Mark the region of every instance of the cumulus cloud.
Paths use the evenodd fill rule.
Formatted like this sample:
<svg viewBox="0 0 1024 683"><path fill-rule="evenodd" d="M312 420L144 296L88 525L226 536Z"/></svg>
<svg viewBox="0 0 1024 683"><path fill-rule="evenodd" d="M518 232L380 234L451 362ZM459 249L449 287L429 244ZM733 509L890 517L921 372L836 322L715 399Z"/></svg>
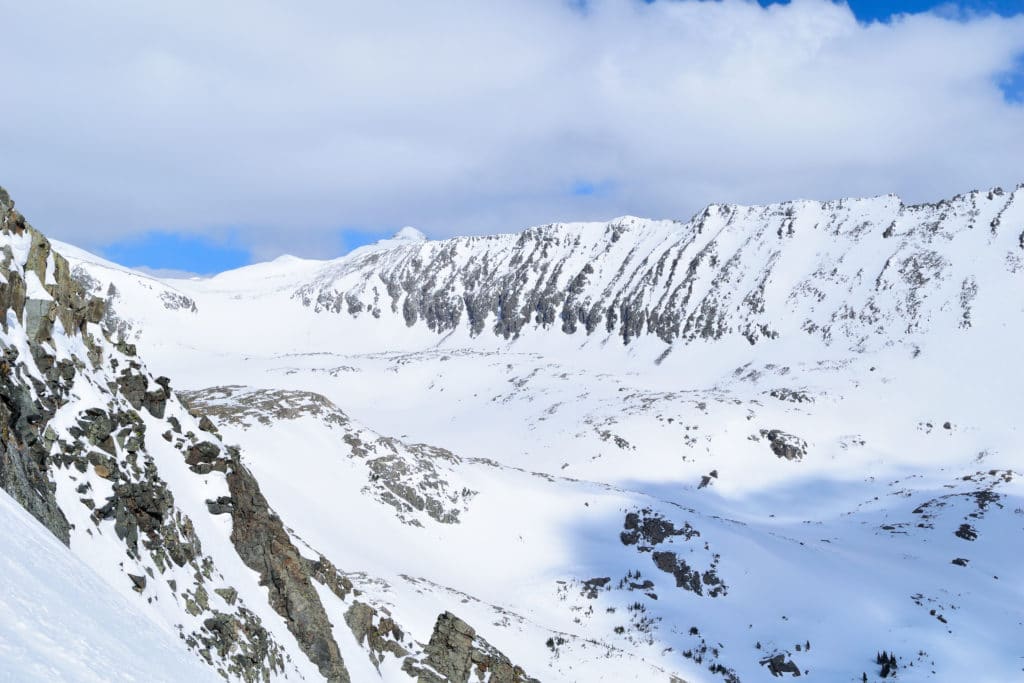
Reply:
<svg viewBox="0 0 1024 683"><path fill-rule="evenodd" d="M999 88L1024 54L1024 17L905 15L884 23L859 23L845 4L811 0L762 8L752 1L592 0L584 4L552 0L408 2L204 2L142 3L125 0L68 3L4 3L4 38L0 43L5 103L0 119L0 179L36 225L63 239L92 248L152 229L197 233L235 230L258 258L288 252L328 256L342 249L343 230L384 231L412 223L434 237L505 230L556 220L607 218L623 214L686 218L709 202L756 203L802 197L824 198L897 192L910 201L933 199L973 188L1024 182L1024 105L1007 99Z"/></svg>

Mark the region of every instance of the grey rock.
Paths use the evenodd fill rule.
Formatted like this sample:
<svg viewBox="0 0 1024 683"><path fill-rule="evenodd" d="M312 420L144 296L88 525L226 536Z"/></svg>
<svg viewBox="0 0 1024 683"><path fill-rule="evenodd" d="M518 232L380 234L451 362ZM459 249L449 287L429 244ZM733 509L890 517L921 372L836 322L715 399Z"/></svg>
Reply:
<svg viewBox="0 0 1024 683"><path fill-rule="evenodd" d="M768 439L772 451L777 457L789 460L800 460L806 455L807 449L807 443L801 438L777 429L766 430L762 429L760 433L764 437Z"/></svg>
<svg viewBox="0 0 1024 683"><path fill-rule="evenodd" d="M438 618L428 645L424 649L425 663L444 678L438 679L434 672L416 667L408 658L402 668L411 674L419 674L418 683L434 683L438 681L448 681L452 683L467 683L474 671L479 680L488 680L492 683L537 683L536 679L527 676L521 667L512 664L505 655L477 635L471 626L450 612L443 612Z"/></svg>
<svg viewBox="0 0 1024 683"><path fill-rule="evenodd" d="M217 431L216 425L212 422L208 416L204 414L200 417L199 424L199 429L203 431L212 433Z"/></svg>
<svg viewBox="0 0 1024 683"><path fill-rule="evenodd" d="M208 511L213 515L228 514L232 512L233 505L230 497L222 496L213 501L209 499L205 501Z"/></svg>
<svg viewBox="0 0 1024 683"><path fill-rule="evenodd" d="M773 677L780 677L787 673L794 677L800 677L801 673L799 667L791 660L787 659L786 655L782 653L777 653L770 657L760 660L760 664L767 667Z"/></svg>
<svg viewBox="0 0 1024 683"><path fill-rule="evenodd" d="M220 588L214 589L214 592L224 599L229 605L233 605L236 603L238 596L237 590L232 587L228 587L226 588Z"/></svg>
<svg viewBox="0 0 1024 683"><path fill-rule="evenodd" d="M237 460L226 477L233 502L231 515L233 522L231 539L240 557L249 568L259 573L262 584L268 588L270 606L282 616L301 648L329 682L348 683L350 678L333 635L326 613L312 584L305 564L277 516L272 513L254 477Z"/></svg>

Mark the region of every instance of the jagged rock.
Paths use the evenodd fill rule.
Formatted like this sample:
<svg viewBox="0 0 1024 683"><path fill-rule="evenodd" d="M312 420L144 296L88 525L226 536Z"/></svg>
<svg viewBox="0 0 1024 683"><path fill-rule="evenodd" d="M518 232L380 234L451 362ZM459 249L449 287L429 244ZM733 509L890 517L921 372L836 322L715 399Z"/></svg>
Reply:
<svg viewBox="0 0 1024 683"><path fill-rule="evenodd" d="M36 404L27 385L19 380L18 373L11 370L11 364L16 361L18 355L15 349L3 349L3 362L9 370L0 373L0 486L67 546L70 542L70 525L57 503L47 469L48 455L37 435L37 426L52 417L52 413L44 414Z"/></svg>
<svg viewBox="0 0 1024 683"><path fill-rule="evenodd" d="M189 448L186 454L185 460L192 470L201 474L206 474L213 471L227 472L228 460L219 457L221 451L220 447L213 443L208 441L203 441Z"/></svg>
<svg viewBox="0 0 1024 683"><path fill-rule="evenodd" d="M789 460L801 460L807 452L807 443L802 439L798 437L776 429L768 430L762 429L760 433L764 437L768 439L772 451L777 457Z"/></svg>
<svg viewBox="0 0 1024 683"><path fill-rule="evenodd" d="M203 625L214 637L214 645L219 655L223 658L229 652L236 642L238 637L238 624L231 616L224 614L217 613L212 617L204 620Z"/></svg>
<svg viewBox="0 0 1024 683"><path fill-rule="evenodd" d="M25 303L24 311L26 332L30 340L38 342L44 341L51 336L57 311L55 303L48 299L28 299Z"/></svg>
<svg viewBox="0 0 1024 683"><path fill-rule="evenodd" d="M126 356L133 357L137 356L137 348L135 344L124 342L126 341L120 340L116 345L116 349L121 353Z"/></svg>
<svg viewBox="0 0 1024 683"><path fill-rule="evenodd" d="M391 618L386 616L379 618L375 624L375 618L379 616L377 610L365 603L355 601L345 614L345 621L358 642L370 650L372 660L377 668L383 660L384 653L389 653L400 659L409 655L409 651L403 647L400 643L404 636L403 632Z"/></svg>
<svg viewBox="0 0 1024 683"><path fill-rule="evenodd" d="M238 596L237 590L231 587L221 588L214 589L214 592L224 599L229 605L233 605L236 603Z"/></svg>
<svg viewBox="0 0 1024 683"><path fill-rule="evenodd" d="M814 399L805 391L782 388L770 390L769 395L783 401L798 403L813 403Z"/></svg>
<svg viewBox="0 0 1024 683"><path fill-rule="evenodd" d="M429 642L424 651L427 655L426 662L443 676L454 683L466 683L469 679L472 665L473 643L476 634L474 629L450 612L444 612L438 618Z"/></svg>
<svg viewBox="0 0 1024 683"><path fill-rule="evenodd" d="M144 406L158 418L164 414L170 394L169 380L160 378L151 392L143 364L132 360L115 376L124 359L103 356L109 342L92 336L87 326L98 324L107 314L105 301L85 295L84 285L72 275L67 263L41 234L31 229L0 189L0 234L28 247L17 263L11 246L0 246L0 327L12 334L12 319L23 325L21 345L26 355L0 341L0 486L68 546L73 528L56 502L54 477L73 487L95 525L112 519L115 535L143 573L111 573L107 579L119 582L127 574L136 593L147 593L147 603L159 599L147 589L147 581L173 564L188 569L165 584L177 594L179 579L186 580L180 609L196 616L211 612L204 585L218 571L211 556L203 556L201 544L190 519L177 508L152 456L146 451L145 422L135 411ZM224 594L235 611L214 616L202 629L180 631L183 642L227 677L253 683L284 672L286 653L253 613L248 611L237 594ZM82 372L89 387L84 408L71 423L54 421L55 414L70 401L84 398L73 384ZM110 483L98 488L112 492L99 507L90 494L93 484L78 477L90 470ZM95 532L79 524L75 552L88 552L88 540ZM50 338L58 327L76 341L68 346ZM39 280L30 299L25 278ZM121 394L134 409L126 411L114 394ZM122 342L120 350L134 356L135 350ZM211 654L211 648L224 656L218 661ZM163 581L154 588L165 591ZM176 419L170 425L181 431Z"/></svg>
<svg viewBox="0 0 1024 683"><path fill-rule="evenodd" d="M645 509L627 513L624 522L624 529L620 534L620 540L625 545L638 545L638 549L644 552L674 536L683 536L687 540L700 536L700 532L695 529L687 522L680 528L649 509Z"/></svg>
<svg viewBox="0 0 1024 683"><path fill-rule="evenodd" d="M674 552L666 551L659 551L652 554L653 563L662 571L673 575L676 581L676 586L687 590L699 595L704 595L704 586L709 587L708 596L715 597L727 594L728 588L717 574L716 570L718 561L717 556L709 569L703 572L690 567L688 563Z"/></svg>
<svg viewBox="0 0 1024 683"><path fill-rule="evenodd" d="M439 679L433 672L416 667L408 658L402 668L412 675L419 674L418 683L450 682L455 683L468 683L471 674L475 672L480 680L488 680L492 683L539 683L534 679L526 675L522 668L514 665L503 654L477 635L472 627L450 612L443 612L438 618L428 645L424 649L425 657L424 662L443 677Z"/></svg>
<svg viewBox="0 0 1024 683"><path fill-rule="evenodd" d="M142 374L132 373L127 367L117 379L117 385L122 395L134 409L138 410L142 409L145 399L148 386L148 381Z"/></svg>
<svg viewBox="0 0 1024 683"><path fill-rule="evenodd" d="M115 445L112 435L117 426L116 422L105 410L93 408L86 410L78 420L78 425L84 430L84 434L92 445L97 446L111 455L116 454Z"/></svg>
<svg viewBox="0 0 1024 683"><path fill-rule="evenodd" d="M316 561L303 558L311 578L326 586L343 601L347 600L349 594L353 592L354 588L350 579L340 573L334 565L325 557L321 555Z"/></svg>
<svg viewBox="0 0 1024 683"><path fill-rule="evenodd" d="M159 419L163 418L165 414L168 397L167 392L161 387L152 391L147 391L144 395L142 405L150 414Z"/></svg>
<svg viewBox="0 0 1024 683"><path fill-rule="evenodd" d="M596 577L583 582L583 595L589 599L596 599L600 590L607 586L611 582L611 577Z"/></svg>
<svg viewBox="0 0 1024 683"><path fill-rule="evenodd" d="M760 664L767 667L773 677L779 677L787 673L791 674L794 677L800 677L801 673L798 666L792 660L788 660L785 654L778 653L770 657L760 660Z"/></svg>
<svg viewBox="0 0 1024 683"><path fill-rule="evenodd" d="M240 557L247 566L260 574L262 584L268 587L270 606L282 616L304 652L318 667L322 675L330 681L348 683L349 675L335 641L326 613L312 584L305 564L285 531L280 519L272 513L254 477L236 460L227 476L227 480L233 504L231 512L233 524L231 539Z"/></svg>

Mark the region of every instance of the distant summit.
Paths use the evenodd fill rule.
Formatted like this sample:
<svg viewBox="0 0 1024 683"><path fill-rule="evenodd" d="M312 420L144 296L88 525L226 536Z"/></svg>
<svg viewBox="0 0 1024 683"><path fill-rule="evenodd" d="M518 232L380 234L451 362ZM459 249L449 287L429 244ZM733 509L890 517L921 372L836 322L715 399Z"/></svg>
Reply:
<svg viewBox="0 0 1024 683"><path fill-rule="evenodd" d="M417 242L426 241L427 237L422 231L410 226L405 226L396 232L390 239Z"/></svg>

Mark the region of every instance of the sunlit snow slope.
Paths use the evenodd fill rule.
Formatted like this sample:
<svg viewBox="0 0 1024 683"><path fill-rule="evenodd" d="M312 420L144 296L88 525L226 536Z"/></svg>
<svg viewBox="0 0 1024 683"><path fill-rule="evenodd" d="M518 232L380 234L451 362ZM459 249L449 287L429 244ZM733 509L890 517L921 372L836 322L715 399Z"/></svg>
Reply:
<svg viewBox="0 0 1024 683"><path fill-rule="evenodd" d="M5 493L0 492L0 567L3 578L0 589L0 681L86 681L98 683L109 681L217 681L215 673L182 648L176 633L160 630L140 612L134 601L111 592L109 586Z"/></svg>
<svg viewBox="0 0 1024 683"><path fill-rule="evenodd" d="M152 371L172 376L184 407L210 417L224 443L233 444L302 554L328 557L353 590L335 601L316 583L352 680L467 680L478 673L492 681L735 681L799 675L813 680L1006 681L1024 677L1024 513L1019 416L1024 376L1017 349L1024 330L1024 189L973 192L935 204L908 207L895 197L748 207L712 206L686 222L624 218L606 223L548 225L516 234L431 241L410 230L330 262L287 257L200 280L156 280L60 244L80 282L108 304L101 328L122 349L133 343ZM521 670L471 667L434 674L428 653L449 634L449 611Z"/></svg>

